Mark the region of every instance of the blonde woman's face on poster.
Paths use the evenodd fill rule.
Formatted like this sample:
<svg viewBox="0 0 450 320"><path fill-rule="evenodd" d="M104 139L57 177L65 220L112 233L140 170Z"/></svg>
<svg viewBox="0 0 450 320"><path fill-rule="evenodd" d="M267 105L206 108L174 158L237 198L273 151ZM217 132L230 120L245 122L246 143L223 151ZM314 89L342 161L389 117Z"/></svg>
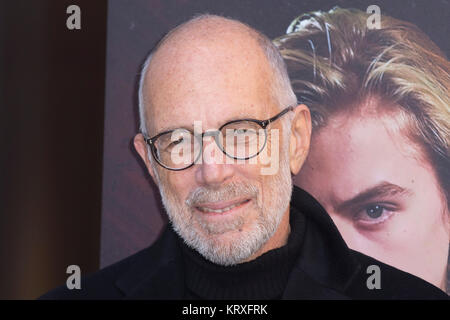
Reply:
<svg viewBox="0 0 450 320"><path fill-rule="evenodd" d="M313 195L325 208L332 218L350 248L364 253L390 265L413 274L445 290L449 241L448 211L445 198L441 190L434 170L415 145L398 131L389 129L395 120L387 118L338 115L330 119L329 123L313 135L310 153L304 167L295 178L296 184Z"/></svg>

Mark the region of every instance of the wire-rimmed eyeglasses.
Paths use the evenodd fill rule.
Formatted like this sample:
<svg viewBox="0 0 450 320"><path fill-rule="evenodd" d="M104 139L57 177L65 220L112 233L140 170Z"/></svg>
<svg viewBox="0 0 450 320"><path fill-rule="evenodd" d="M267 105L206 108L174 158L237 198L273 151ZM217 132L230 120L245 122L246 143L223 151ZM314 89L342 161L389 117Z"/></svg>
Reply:
<svg viewBox="0 0 450 320"><path fill-rule="evenodd" d="M144 139L149 146L153 157L159 165L169 170L178 171L186 169L195 164L201 156L203 151L203 138L210 136L214 137L215 142L221 151L230 158L238 160L247 160L257 156L264 148L267 142L268 135L267 130L268 125L275 121L288 112L293 110L295 106L289 106L273 117L266 120L246 119L233 120L224 124L217 130L209 130L200 134L196 134L188 129L182 128L175 129L162 132L150 138L144 135Z"/></svg>

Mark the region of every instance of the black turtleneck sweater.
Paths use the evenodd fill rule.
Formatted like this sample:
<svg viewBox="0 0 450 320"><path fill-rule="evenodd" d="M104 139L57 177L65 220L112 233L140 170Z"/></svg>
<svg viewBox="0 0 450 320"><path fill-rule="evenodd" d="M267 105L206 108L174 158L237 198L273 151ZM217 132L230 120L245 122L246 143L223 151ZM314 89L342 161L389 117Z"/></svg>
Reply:
<svg viewBox="0 0 450 320"><path fill-rule="evenodd" d="M196 251L183 244L181 245L183 254L186 286L185 299L280 299L287 284L290 272L300 251L304 234L306 221L302 213L301 213L291 205L290 214L290 232L287 244L280 248L270 250L254 260L233 266L220 266L205 259Z"/></svg>

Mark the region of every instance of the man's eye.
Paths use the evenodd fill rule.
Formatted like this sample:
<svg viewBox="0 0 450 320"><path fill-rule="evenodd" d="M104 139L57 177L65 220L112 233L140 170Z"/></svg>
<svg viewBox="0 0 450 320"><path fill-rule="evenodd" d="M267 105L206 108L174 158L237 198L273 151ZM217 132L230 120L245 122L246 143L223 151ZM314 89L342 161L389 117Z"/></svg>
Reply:
<svg viewBox="0 0 450 320"><path fill-rule="evenodd" d="M244 128L240 128L242 129L235 129L234 132L235 135L241 135L245 134L249 132L249 130Z"/></svg>
<svg viewBox="0 0 450 320"><path fill-rule="evenodd" d="M176 146L183 143L185 139L182 137L181 137L177 139L173 141L172 141L169 143L164 147L164 151L169 151L175 147Z"/></svg>
<svg viewBox="0 0 450 320"><path fill-rule="evenodd" d="M172 145L176 145L182 143L184 140L184 138L182 137L176 140L171 143Z"/></svg>

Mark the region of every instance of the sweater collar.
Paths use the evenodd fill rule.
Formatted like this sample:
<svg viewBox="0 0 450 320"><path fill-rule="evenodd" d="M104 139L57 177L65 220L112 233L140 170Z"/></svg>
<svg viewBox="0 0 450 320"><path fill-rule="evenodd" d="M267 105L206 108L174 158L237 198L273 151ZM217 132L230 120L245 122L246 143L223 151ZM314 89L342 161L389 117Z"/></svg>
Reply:
<svg viewBox="0 0 450 320"><path fill-rule="evenodd" d="M286 286L290 272L297 258L302 243L305 226L305 217L293 207L289 213L291 230L286 245L269 251L254 260L240 264L231 266L221 266L213 263L207 260L196 251L182 244L183 260L185 264L185 272L186 286L190 296L206 299L271 299L280 298Z"/></svg>

